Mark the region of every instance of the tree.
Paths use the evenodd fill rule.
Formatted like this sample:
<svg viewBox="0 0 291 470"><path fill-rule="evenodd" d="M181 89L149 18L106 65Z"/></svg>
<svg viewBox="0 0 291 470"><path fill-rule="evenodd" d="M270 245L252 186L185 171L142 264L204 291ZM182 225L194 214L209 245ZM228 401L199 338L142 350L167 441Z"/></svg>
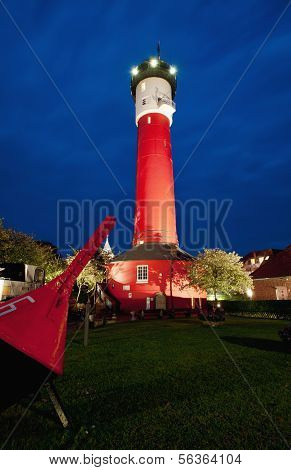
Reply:
<svg viewBox="0 0 291 470"><path fill-rule="evenodd" d="M98 253L100 254L90 260L78 277L76 282L78 287L77 300L78 302L81 292L84 291L88 295L94 291L96 287L96 283L104 281L106 274L105 262L103 258L102 254ZM69 265L78 253L79 252L75 250L74 255L66 257L66 263Z"/></svg>
<svg viewBox="0 0 291 470"><path fill-rule="evenodd" d="M234 252L228 253L219 249L205 249L204 252L199 253L197 257L193 261L189 269L188 274L189 284L191 285L207 291L208 294L213 294L216 301L217 299L217 294L219 293L229 295L238 294L245 294L246 290L253 287L253 282L250 276L243 268L243 264L239 255Z"/></svg>
<svg viewBox="0 0 291 470"><path fill-rule="evenodd" d="M65 266L63 260L57 255L54 246L46 242L41 242L36 240L31 236L22 232L19 232L11 228L4 227L3 219L0 219L0 263L22 263L29 264L41 267L46 271L46 282L52 279L63 271Z"/></svg>

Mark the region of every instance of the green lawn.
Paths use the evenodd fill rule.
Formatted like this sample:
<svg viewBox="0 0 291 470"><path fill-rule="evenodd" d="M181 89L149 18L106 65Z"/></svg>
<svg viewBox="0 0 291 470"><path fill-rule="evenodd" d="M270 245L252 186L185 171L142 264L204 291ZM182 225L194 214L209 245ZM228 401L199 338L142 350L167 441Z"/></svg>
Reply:
<svg viewBox="0 0 291 470"><path fill-rule="evenodd" d="M91 331L87 348L83 347L82 331L75 337L66 354L65 376L56 381L57 388L61 395L72 425L70 430L64 431L55 418L54 411L44 390L21 422L6 447L21 449L188 449L282 449L287 448L282 436L287 437L289 399L288 388L288 358L286 349L279 339L277 332L287 322L233 318L227 320L225 326L214 328L217 333L243 373L253 390L253 394L211 329L192 319L158 320L111 325ZM23 406L15 405L0 416L1 443L3 442L23 412Z"/></svg>

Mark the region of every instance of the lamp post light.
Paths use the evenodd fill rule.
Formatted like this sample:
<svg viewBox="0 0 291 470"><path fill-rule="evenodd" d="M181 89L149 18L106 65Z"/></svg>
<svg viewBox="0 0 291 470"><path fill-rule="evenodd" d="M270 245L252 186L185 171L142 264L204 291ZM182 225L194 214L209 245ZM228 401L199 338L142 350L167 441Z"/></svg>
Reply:
<svg viewBox="0 0 291 470"><path fill-rule="evenodd" d="M248 288L246 292L246 293L250 300L252 299L253 295L253 290L250 288Z"/></svg>

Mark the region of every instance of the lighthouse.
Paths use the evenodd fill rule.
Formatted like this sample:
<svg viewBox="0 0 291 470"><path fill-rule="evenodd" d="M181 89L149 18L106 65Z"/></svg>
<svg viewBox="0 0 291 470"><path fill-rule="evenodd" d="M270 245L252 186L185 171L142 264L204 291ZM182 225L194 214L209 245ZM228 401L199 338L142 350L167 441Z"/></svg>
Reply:
<svg viewBox="0 0 291 470"><path fill-rule="evenodd" d="M173 123L173 116L176 110L175 99L177 84L177 69L161 59L158 50L158 56L146 60L131 70L131 93L135 107L135 121L137 128L136 195L134 230L132 248L112 259L108 268L108 292L120 302L120 311L150 311L192 309L206 301L206 294L187 286L187 270L193 257L179 247L176 225L174 177L170 129Z"/></svg>
<svg viewBox="0 0 291 470"><path fill-rule="evenodd" d="M153 58L132 69L131 91L135 104L135 119L138 130L137 161L136 192L136 209L133 245L143 243L166 243L177 245L174 187L170 128L175 110L175 104L173 100L176 92L176 69L160 59Z"/></svg>

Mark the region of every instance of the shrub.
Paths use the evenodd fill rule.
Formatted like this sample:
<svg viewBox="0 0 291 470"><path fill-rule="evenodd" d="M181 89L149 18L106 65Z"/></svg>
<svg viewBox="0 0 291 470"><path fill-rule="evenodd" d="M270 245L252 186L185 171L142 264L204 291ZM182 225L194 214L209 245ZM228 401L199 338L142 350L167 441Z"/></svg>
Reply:
<svg viewBox="0 0 291 470"><path fill-rule="evenodd" d="M285 300L280 301L274 300L255 301L251 300L247 300L245 301L224 301L222 302L225 312L231 315L251 317L261 318L282 319L291 319L291 301Z"/></svg>
<svg viewBox="0 0 291 470"><path fill-rule="evenodd" d="M200 314L199 317L200 320L203 321L216 322L220 322L225 321L225 315L223 310L219 308L215 308L217 309L209 310L203 314Z"/></svg>
<svg viewBox="0 0 291 470"><path fill-rule="evenodd" d="M280 337L283 341L287 342L291 341L291 325L288 325L288 326L280 330L279 331L278 333Z"/></svg>

